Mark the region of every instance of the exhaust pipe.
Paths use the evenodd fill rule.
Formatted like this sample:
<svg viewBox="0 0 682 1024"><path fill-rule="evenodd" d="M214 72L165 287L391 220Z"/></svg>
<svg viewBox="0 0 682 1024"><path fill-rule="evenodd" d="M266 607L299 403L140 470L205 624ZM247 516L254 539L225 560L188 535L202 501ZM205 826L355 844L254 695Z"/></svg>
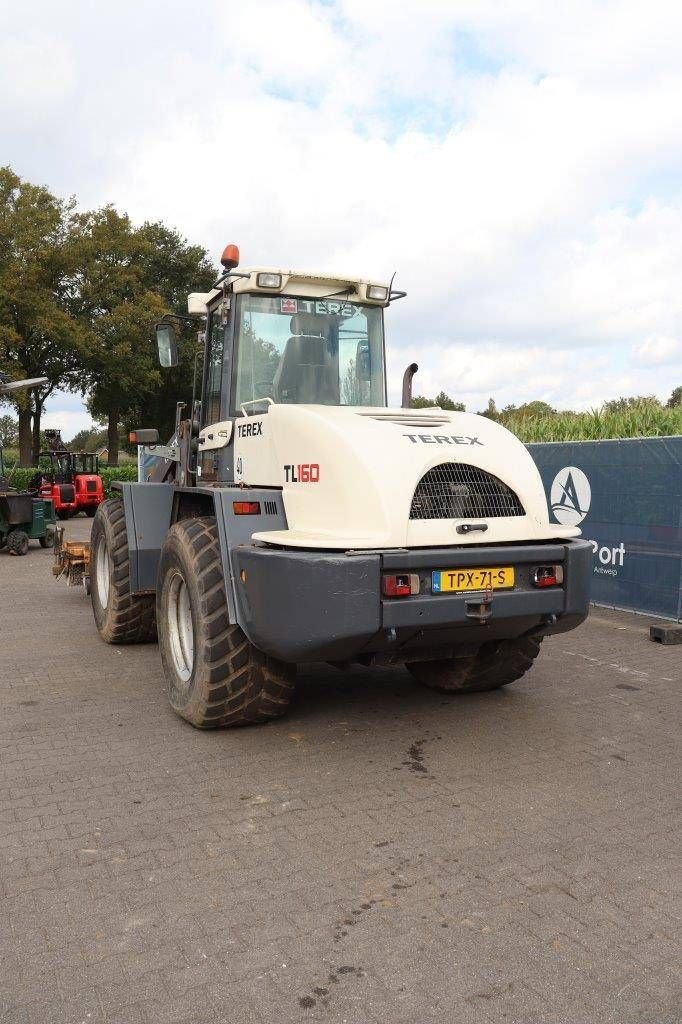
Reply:
<svg viewBox="0 0 682 1024"><path fill-rule="evenodd" d="M402 391L402 408L410 408L412 395L412 380L418 369L418 364L414 363L410 363L406 369L403 376Z"/></svg>

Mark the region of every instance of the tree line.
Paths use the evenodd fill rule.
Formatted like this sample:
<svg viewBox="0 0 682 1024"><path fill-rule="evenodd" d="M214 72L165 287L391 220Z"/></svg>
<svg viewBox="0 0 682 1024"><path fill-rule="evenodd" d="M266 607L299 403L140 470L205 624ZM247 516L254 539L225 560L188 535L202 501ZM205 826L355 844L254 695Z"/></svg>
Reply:
<svg viewBox="0 0 682 1024"><path fill-rule="evenodd" d="M83 394L94 420L106 424L106 445L112 466L118 462L120 432L143 423L156 425L164 437L172 432L177 396L190 396L195 345L180 345L181 363L174 371L160 373L153 337L153 324L167 313L185 314L187 293L209 289L218 274L202 246L193 245L161 221L134 226L128 215L108 205L93 211L79 211L75 198L61 199L42 186L22 180L9 166L0 167L0 367L14 379L45 376L48 383L13 397L18 419L0 416L0 445L19 448L20 465L36 464L41 442L41 418L47 399L57 389ZM498 410L492 397L482 415L510 424L579 415L561 412L540 400ZM654 411L664 407L656 398L644 396L607 401L601 409L606 414ZM433 398L415 396L412 407L464 411L465 406L442 391ZM82 431L72 444L104 446L101 432ZM682 387L675 388L665 408L682 408Z"/></svg>
<svg viewBox="0 0 682 1024"><path fill-rule="evenodd" d="M208 290L218 274L202 247L190 244L176 231L161 222L147 222L136 228L127 215L108 205L93 211L79 211L75 199L62 200L44 187L23 180L8 166L0 168L0 367L14 379L46 376L47 384L16 395L13 400L18 416L17 439L21 465L35 465L40 447L41 418L47 399L56 389L81 392L94 419L106 422L109 464L118 464L119 428L151 421L166 435L172 431L176 395L190 395L194 345L181 346L182 362L173 372L160 374L153 337L153 324L166 313L186 313L186 295L193 290Z"/></svg>
<svg viewBox="0 0 682 1024"><path fill-rule="evenodd" d="M512 419L541 419L569 415L579 415L570 410L558 410L544 401L536 400L518 405L510 404L498 410L495 400L491 397L486 408L478 411L479 415L502 422ZM605 401L597 412L603 415L614 415L637 411L648 408L652 410L673 409L682 409L682 385L674 388L667 402L663 403L655 396L631 396ZM413 397L410 404L414 408L425 408L438 407L444 410L455 411L466 411L464 403L454 401L442 391L432 399L421 395Z"/></svg>

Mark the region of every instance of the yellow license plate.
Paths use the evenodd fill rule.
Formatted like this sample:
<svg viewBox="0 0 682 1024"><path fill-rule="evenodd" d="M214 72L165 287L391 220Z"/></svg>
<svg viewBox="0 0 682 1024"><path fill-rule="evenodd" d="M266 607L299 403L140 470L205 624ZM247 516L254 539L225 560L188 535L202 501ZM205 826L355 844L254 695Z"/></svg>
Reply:
<svg viewBox="0 0 682 1024"><path fill-rule="evenodd" d="M515 571L513 567L493 567L489 568L475 568L439 570L432 572L432 593L481 591L507 589L513 589L515 582Z"/></svg>

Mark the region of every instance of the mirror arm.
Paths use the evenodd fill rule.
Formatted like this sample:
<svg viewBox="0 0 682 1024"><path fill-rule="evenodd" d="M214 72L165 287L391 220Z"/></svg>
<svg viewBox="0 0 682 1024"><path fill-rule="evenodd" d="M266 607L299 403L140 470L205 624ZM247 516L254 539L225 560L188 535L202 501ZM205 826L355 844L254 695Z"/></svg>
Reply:
<svg viewBox="0 0 682 1024"><path fill-rule="evenodd" d="M166 313L155 326L164 325L173 320L179 321L185 324L196 324L200 317L196 315L190 316L173 313Z"/></svg>
<svg viewBox="0 0 682 1024"><path fill-rule="evenodd" d="M250 279L251 275L246 273L236 272L238 271L229 270L217 279L212 286L213 288L217 288L224 284L230 278Z"/></svg>

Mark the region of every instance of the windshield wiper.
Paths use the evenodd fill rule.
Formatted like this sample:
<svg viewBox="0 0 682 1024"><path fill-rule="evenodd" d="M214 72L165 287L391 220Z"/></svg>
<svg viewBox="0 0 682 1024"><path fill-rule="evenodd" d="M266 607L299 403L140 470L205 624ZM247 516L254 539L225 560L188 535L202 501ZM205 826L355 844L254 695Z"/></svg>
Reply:
<svg viewBox="0 0 682 1024"><path fill-rule="evenodd" d="M349 285L347 288L324 295L316 298L316 301L320 301L332 298L344 296L349 299L351 293L355 291L355 286Z"/></svg>

